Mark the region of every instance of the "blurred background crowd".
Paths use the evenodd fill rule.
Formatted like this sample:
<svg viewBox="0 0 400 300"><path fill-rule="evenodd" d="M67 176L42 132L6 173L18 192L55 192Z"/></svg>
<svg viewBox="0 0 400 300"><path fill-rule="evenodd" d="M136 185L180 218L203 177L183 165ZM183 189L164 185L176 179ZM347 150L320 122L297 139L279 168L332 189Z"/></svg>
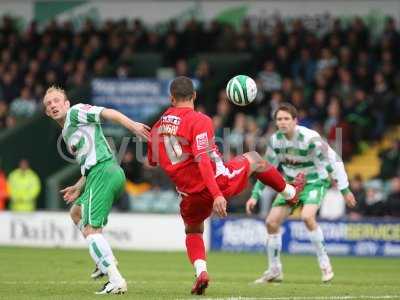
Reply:
<svg viewBox="0 0 400 300"><path fill-rule="evenodd" d="M342 158L349 163L355 155L360 155L381 141L399 125L400 107L400 57L397 52L400 47L400 34L393 19L387 18L383 32L378 36L373 36L361 18L354 18L349 26L344 26L339 19L333 21L329 31L322 35L308 31L300 20L293 21L290 26L278 21L269 32L253 29L247 20L237 27L215 21L205 24L190 19L183 27L172 22L162 30L155 30L138 20L107 21L97 25L88 19L78 31L68 22L61 23L51 22L40 31L34 21L25 30L18 30L14 18L3 16L0 27L0 134L8 131L41 112L41 100L47 87L53 85L64 87L73 103L90 101L90 79L101 77L130 78L139 76L131 60L139 53L161 53L162 67L172 69L175 76L184 75L200 80L197 109L210 115L213 119L217 137L228 141L232 145L229 155L255 149L263 153L268 137L275 129L271 115L280 102L291 102L299 109L298 123L318 131L333 145L340 140ZM383 147L379 147L380 169L376 176L366 181L362 174L351 174L351 187L359 203L356 208L342 212L354 219L364 216L400 216L400 140L393 138ZM249 54L248 74L257 81L258 93L255 103L243 109L235 107L228 102L224 87L214 78L221 76L210 61L202 59L193 64L190 58L200 53ZM138 196L134 206L138 209L147 199L175 197L170 184L162 174L138 163L131 148L124 156L122 163L128 177L127 194L119 205L119 209L130 209L128 195ZM0 174L0 209L6 207L6 198L16 202L15 187L10 182L11 174ZM243 204L248 196L248 191L232 202L231 211L243 213ZM19 168L26 169L30 162L24 161Z"/></svg>

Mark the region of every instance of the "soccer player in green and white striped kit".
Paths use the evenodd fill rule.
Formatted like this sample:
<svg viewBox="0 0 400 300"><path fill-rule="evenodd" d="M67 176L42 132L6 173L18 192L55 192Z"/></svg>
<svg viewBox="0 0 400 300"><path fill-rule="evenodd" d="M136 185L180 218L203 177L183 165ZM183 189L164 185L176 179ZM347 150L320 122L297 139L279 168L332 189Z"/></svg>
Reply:
<svg viewBox="0 0 400 300"><path fill-rule="evenodd" d="M93 106L86 104L77 104L71 107L64 90L51 86L46 92L43 101L46 115L53 119L63 128L62 135L68 149L75 157L81 168L82 176L76 184L61 191L67 203L74 203L71 209L71 216L75 223L79 223L83 235L87 240L90 254L97 266L103 274L108 275L108 281L97 294L120 294L127 291L127 283L118 270L113 253L109 244L103 235L102 230L106 224L113 202L119 198L125 186L125 176L123 171L116 161L114 156L103 134L101 124L101 118L120 124L133 133L146 139L150 138L148 129L146 125L133 121L116 110Z"/></svg>
<svg viewBox="0 0 400 300"><path fill-rule="evenodd" d="M333 279L334 275L331 264L324 245L323 233L316 220L316 214L330 184L330 179L334 180L343 195L347 205L353 207L356 203L354 196L350 190L347 176L343 163L336 153L327 143L323 142L318 133L305 127L297 125L297 109L289 103L282 103L275 112L274 116L278 130L270 139L267 148L266 158L268 162L276 166L280 165L287 181L292 181L299 172L305 173L306 183L297 203L293 203L284 199L278 194L266 219L267 233L268 231L267 242L268 268L255 283L263 283L275 281L282 281L283 277L282 266L280 255L282 244L280 229L282 223L295 207L302 206L301 217L308 231L311 242L315 248L322 275L322 281L327 282ZM246 211L250 214L261 195L264 185L258 181L254 187L252 195L246 204Z"/></svg>

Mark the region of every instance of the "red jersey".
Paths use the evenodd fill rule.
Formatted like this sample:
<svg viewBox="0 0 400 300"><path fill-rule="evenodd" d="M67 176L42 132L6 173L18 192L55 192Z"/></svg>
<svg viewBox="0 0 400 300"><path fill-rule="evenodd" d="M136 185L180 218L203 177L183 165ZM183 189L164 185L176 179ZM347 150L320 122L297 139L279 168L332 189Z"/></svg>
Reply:
<svg viewBox="0 0 400 300"><path fill-rule="evenodd" d="M151 129L151 141L148 148L148 159L150 164L154 166L158 163L161 167L168 175L174 183L179 191L189 194L200 192L207 187L202 177L196 158L203 153L207 152L212 160L212 165L214 176L216 172L216 163L217 169L224 168L222 161L214 141L214 131L211 118L204 114L185 107L170 107L161 117Z"/></svg>

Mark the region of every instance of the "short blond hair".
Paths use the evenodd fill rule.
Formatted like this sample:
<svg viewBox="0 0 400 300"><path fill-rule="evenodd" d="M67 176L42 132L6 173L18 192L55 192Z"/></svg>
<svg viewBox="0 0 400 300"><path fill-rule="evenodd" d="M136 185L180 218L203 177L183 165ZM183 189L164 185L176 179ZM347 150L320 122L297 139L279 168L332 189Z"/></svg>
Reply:
<svg viewBox="0 0 400 300"><path fill-rule="evenodd" d="M46 91L43 100L46 96L46 95L52 92L58 92L64 95L65 100L67 100L67 98L66 91L60 87L53 85L49 87Z"/></svg>

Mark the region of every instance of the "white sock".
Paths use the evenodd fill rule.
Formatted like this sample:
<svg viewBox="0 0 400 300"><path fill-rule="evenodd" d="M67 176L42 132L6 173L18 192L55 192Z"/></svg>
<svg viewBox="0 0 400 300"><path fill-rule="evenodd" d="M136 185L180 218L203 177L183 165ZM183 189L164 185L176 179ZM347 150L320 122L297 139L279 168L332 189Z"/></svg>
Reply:
<svg viewBox="0 0 400 300"><path fill-rule="evenodd" d="M296 191L295 187L289 184L286 184L285 188L280 194L287 200L289 200L295 197L296 193Z"/></svg>
<svg viewBox="0 0 400 300"><path fill-rule="evenodd" d="M117 268L115 263L115 259L110 246L106 239L105 239L103 235L98 233L99 234L91 234L86 238L88 242L89 246L89 251L91 256L95 262L102 272L108 275L110 282L115 283L120 283L123 279Z"/></svg>
<svg viewBox="0 0 400 300"><path fill-rule="evenodd" d="M197 277L204 271L208 272L207 271L207 265L206 261L201 259L197 259L193 264L195 268L196 272L196 277Z"/></svg>
<svg viewBox="0 0 400 300"><path fill-rule="evenodd" d="M82 220L81 220L76 224L74 223L77 229L83 234L84 226ZM114 257L113 253L111 253L113 261L115 262L116 266L118 266L118 260Z"/></svg>
<svg viewBox="0 0 400 300"><path fill-rule="evenodd" d="M311 242L314 246L320 267L322 268L326 267L331 264L330 263L329 258L327 254L325 246L323 233L320 227L319 226L313 231L309 231L309 237Z"/></svg>
<svg viewBox="0 0 400 300"><path fill-rule="evenodd" d="M269 234L267 238L267 244L268 262L269 268L274 267L282 268L280 257L280 254L282 246L281 233L276 233L278 234Z"/></svg>

